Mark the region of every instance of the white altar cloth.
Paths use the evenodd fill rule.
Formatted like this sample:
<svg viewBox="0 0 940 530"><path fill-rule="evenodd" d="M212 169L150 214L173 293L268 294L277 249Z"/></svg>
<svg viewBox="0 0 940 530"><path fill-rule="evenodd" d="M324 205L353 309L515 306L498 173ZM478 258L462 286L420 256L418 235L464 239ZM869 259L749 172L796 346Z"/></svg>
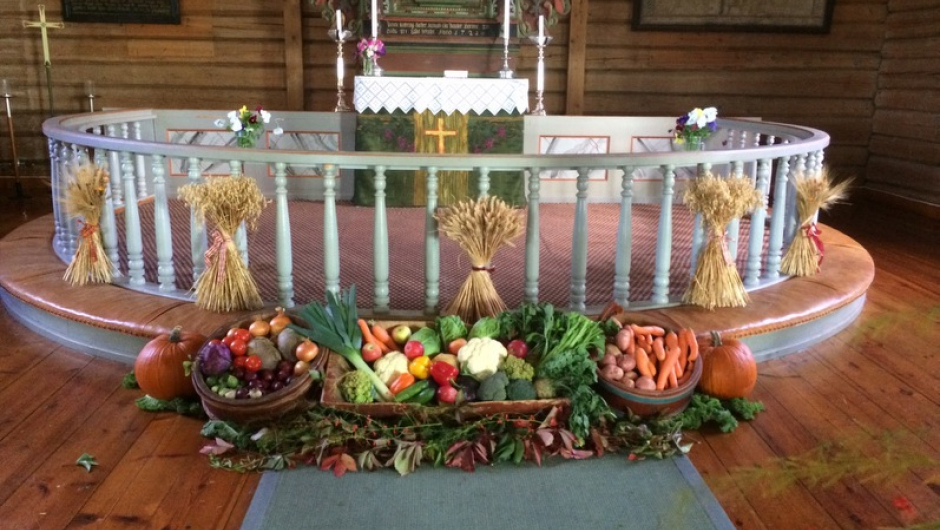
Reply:
<svg viewBox="0 0 940 530"><path fill-rule="evenodd" d="M525 113L528 108L528 79L405 77L378 77L356 76L354 90L354 107L357 112L385 110L391 112L398 110L405 112L429 110L433 113L443 112L449 115L456 111L465 114L472 112L479 114L488 111L495 114L500 111Z"/></svg>

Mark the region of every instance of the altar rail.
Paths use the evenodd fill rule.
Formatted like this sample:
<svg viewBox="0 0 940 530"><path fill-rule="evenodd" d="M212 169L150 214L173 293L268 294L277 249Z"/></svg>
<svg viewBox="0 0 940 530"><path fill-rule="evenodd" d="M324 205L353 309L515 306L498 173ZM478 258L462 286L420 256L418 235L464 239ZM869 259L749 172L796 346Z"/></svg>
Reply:
<svg viewBox="0 0 940 530"><path fill-rule="evenodd" d="M42 124L49 145L55 222L54 251L67 263L76 250L78 237L77 223L70 223L60 204L69 164L90 160L109 168L113 179L101 224L104 248L115 265L115 284L158 295L192 299L192 294L177 289L169 216L166 165L171 157L188 161L188 182L202 182L201 161L226 162L237 176L245 163L263 164L273 170L275 187L278 300L265 301L289 307L294 305L287 166L318 167L322 175L324 211L324 236L323 249L325 289L338 293L341 264L336 212L337 187L339 170L368 169L375 171L374 242L374 314L395 312L389 301L389 245L385 198L387 170L425 170L427 191L424 282L425 314L434 315L439 309L440 260L438 227L433 215L437 207L438 173L443 170L475 171L479 176L479 196L487 196L491 171L519 170L526 173L527 209L525 244L525 301L539 301L539 239L540 171L552 169L576 170L578 176L572 186L574 218L568 309L587 313L598 309L586 307L588 220L588 174L595 169L610 170L621 179L620 212L610 299L625 307L652 307L678 303L669 297L674 189L677 168L694 168L697 175L719 164L728 166L731 174L748 174L765 200L752 214L746 265L740 272L749 291L781 280L779 266L784 248L797 229L791 178L796 172L820 170L830 137L822 131L799 126L747 120L719 120L719 131L729 139L720 150L593 155L437 155L406 153L283 151L185 145L143 140L142 131L160 116L161 110L128 110L55 117ZM631 230L634 171L647 168L660 168L663 176L652 298L646 300L630 300ZM153 198L158 283L146 282L138 201ZM190 238L194 280L201 273L207 244L206 229L192 218ZM115 208L124 207L127 276L119 275ZM692 267L704 237L699 219L692 237ZM730 252L737 254L738 219L728 226ZM244 228L234 238L246 263L249 255ZM767 249L763 252L768 197L772 198Z"/></svg>

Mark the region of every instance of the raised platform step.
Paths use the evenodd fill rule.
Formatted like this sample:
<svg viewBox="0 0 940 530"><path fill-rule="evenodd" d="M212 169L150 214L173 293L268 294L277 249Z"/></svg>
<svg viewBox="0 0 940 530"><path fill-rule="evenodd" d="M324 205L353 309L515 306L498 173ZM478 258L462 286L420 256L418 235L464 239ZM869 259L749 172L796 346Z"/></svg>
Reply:
<svg viewBox="0 0 940 530"><path fill-rule="evenodd" d="M144 343L155 335L167 332L178 324L207 334L229 322L258 312L215 314L200 309L190 302L152 296L109 285L73 287L62 280L65 267L52 250L53 221L51 215L23 224L0 241L0 297L9 312L30 329L77 350L131 363ZM832 228L822 227L822 238L827 248L822 272L812 277L791 279L752 293L748 307L707 311L697 307L685 306L648 310L643 313L679 322L698 331L717 330L729 337L741 338L750 346L759 361L798 351L833 335L850 323L863 308L866 292L874 277L874 264L868 252L852 239ZM548 277L552 271L542 271Z"/></svg>

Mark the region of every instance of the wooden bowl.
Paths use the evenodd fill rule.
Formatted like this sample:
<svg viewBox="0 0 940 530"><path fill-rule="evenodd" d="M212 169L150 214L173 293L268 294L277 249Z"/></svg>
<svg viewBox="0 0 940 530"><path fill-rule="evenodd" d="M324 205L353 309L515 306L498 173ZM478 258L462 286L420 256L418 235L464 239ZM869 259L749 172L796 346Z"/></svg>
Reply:
<svg viewBox="0 0 940 530"><path fill-rule="evenodd" d="M598 374L598 390L612 408L624 412L629 411L640 417L669 416L683 411L688 405L702 374L702 360L700 356L692 365L690 369L686 369L677 387L663 390L645 390L627 387L616 381L609 380ZM619 314L615 317L622 323L633 323L641 325L656 325L668 330L675 330L683 326L663 316L650 315L637 312Z"/></svg>
<svg viewBox="0 0 940 530"><path fill-rule="evenodd" d="M643 390L635 388L628 388L616 382L607 380L599 375L598 380L599 392L607 401L612 408L625 412L628 410L639 417L668 416L673 415L683 411L688 405L702 374L702 363L700 358L693 363L691 371L687 370L680 379L678 387L662 390Z"/></svg>
<svg viewBox="0 0 940 530"><path fill-rule="evenodd" d="M192 375L193 383L202 403L203 408L211 419L231 421L241 424L249 424L269 421L301 409L307 408L313 404L306 399L313 385L313 381L308 372L294 378L287 386L279 390L255 399L229 399L212 392L196 362L193 366ZM237 327L248 327L255 319L245 319L220 328L211 334L206 340L222 339L230 328ZM326 351L321 351L311 364L311 368L323 370L327 356ZM304 326L308 325L296 315L288 315L294 323ZM269 320L274 317L275 313L261 315L262 319Z"/></svg>

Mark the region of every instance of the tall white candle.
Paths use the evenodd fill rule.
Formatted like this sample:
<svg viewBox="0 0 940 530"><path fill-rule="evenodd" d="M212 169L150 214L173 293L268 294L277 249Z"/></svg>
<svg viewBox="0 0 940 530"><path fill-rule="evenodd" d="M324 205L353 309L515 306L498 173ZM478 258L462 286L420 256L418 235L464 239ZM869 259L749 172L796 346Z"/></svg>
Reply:
<svg viewBox="0 0 940 530"><path fill-rule="evenodd" d="M337 39L339 39L342 33L342 13L339 9L336 12L336 23Z"/></svg>
<svg viewBox="0 0 940 530"><path fill-rule="evenodd" d="M538 35L539 43L543 42L544 34L544 15L539 15L538 24Z"/></svg>
<svg viewBox="0 0 940 530"><path fill-rule="evenodd" d="M544 78L545 74L544 69L544 60L540 59L537 65L537 91L540 92L544 91Z"/></svg>
<svg viewBox="0 0 940 530"><path fill-rule="evenodd" d="M344 72L344 62L342 57L338 57L337 60L336 70L337 76L337 85L340 86L343 84Z"/></svg>
<svg viewBox="0 0 940 530"><path fill-rule="evenodd" d="M378 37L378 15L377 0L372 0L371 4L372 14L371 26L372 34L373 39Z"/></svg>
<svg viewBox="0 0 940 530"><path fill-rule="evenodd" d="M508 45L510 34L510 0L504 0L504 13L503 34L504 44Z"/></svg>

